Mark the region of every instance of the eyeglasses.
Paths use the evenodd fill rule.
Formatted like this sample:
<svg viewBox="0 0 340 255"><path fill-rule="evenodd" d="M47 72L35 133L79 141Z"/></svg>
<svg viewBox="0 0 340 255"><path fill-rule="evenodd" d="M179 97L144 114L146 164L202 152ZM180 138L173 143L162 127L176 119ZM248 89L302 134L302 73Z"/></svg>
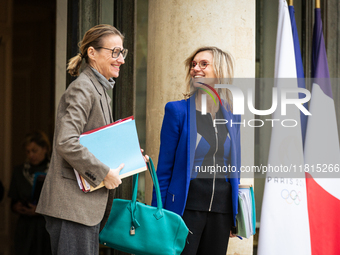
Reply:
<svg viewBox="0 0 340 255"><path fill-rule="evenodd" d="M192 61L191 64L191 69L193 69L198 65L201 70L203 70L211 63L206 62L208 61L202 60L198 63L196 61Z"/></svg>
<svg viewBox="0 0 340 255"><path fill-rule="evenodd" d="M118 58L120 53L121 53L124 59L126 58L128 51L127 49L121 49L120 47L116 47L113 49L111 49L103 47L97 47L100 48L112 51L112 58Z"/></svg>

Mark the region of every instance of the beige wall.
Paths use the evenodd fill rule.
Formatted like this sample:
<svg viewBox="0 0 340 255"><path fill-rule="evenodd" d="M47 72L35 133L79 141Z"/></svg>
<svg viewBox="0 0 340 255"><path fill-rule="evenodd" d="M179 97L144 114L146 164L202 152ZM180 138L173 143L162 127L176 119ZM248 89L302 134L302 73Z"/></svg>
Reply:
<svg viewBox="0 0 340 255"><path fill-rule="evenodd" d="M196 0L179 1L173 0L165 1L149 0L148 57L146 130L147 152L157 165L159 146L159 135L164 113L164 107L167 102L182 99L185 91L185 80L184 61L195 48L207 45L216 46L231 53L235 57L236 67L235 77L244 77L251 78L255 77L255 1L251 0L236 1L232 0L216 0L212 1ZM242 130L242 145L242 164L252 165L254 157L254 135L252 130ZM252 254L252 240L232 240L227 254ZM146 201L149 202L151 198L151 183L147 181L146 190ZM252 183L253 179L242 180L243 183ZM251 119L252 115L245 115L244 118Z"/></svg>

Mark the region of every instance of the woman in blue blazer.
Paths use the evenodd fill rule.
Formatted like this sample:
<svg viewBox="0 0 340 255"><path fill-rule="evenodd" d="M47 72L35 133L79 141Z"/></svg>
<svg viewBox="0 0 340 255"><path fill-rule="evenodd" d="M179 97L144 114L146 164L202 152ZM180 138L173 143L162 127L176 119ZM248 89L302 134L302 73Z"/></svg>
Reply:
<svg viewBox="0 0 340 255"><path fill-rule="evenodd" d="M236 226L236 219L238 204L238 186L240 178L240 125L235 123L240 123L240 116L232 114L232 101L229 92L225 89L214 89L214 84L231 82L233 75L233 63L231 55L216 47L202 47L193 52L185 62L187 71L187 81L190 92L184 100L166 103L165 112L161 133L161 141L157 172L164 207L182 216L190 231L187 244L182 254L204 254L225 255L227 251L229 236L233 236L231 229ZM154 192L152 204L156 205L156 196Z"/></svg>

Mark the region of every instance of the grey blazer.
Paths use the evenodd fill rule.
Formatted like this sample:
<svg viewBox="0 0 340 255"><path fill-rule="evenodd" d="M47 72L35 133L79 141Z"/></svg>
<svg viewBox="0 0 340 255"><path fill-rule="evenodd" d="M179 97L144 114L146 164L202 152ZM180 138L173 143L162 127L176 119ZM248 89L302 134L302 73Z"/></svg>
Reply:
<svg viewBox="0 0 340 255"><path fill-rule="evenodd" d="M42 214L83 224L89 226L94 226L101 222L103 219L108 200L109 191L105 187L93 192L85 193L79 188L73 169L75 169L94 187L101 183L109 171L109 167L101 162L83 146L78 141L79 136L84 132L109 124L112 120L109 104L111 100L102 86L98 81L91 69L87 66L77 79L71 83L61 98L58 108L53 143L53 151L49 170L43 186L36 212Z"/></svg>

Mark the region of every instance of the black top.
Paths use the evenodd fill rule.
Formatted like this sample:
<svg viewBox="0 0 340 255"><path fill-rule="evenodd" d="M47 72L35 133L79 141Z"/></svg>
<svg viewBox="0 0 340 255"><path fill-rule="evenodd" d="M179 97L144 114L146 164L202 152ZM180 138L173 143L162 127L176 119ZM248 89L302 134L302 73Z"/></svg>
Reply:
<svg viewBox="0 0 340 255"><path fill-rule="evenodd" d="M207 211L222 213L232 213L231 185L226 179L228 175L227 170L230 154L230 139L228 130L226 125L217 124L214 128L212 118L210 114L202 115L200 111L196 111L197 139L199 140L195 152L195 160L196 164L194 167L196 170L197 176L191 180L189 190L187 201L186 208L190 210ZM200 154L207 149L209 149L207 153L204 156L203 161L198 159ZM223 119L223 115L220 109L216 114L216 119ZM202 162L200 166L197 162ZM229 156L224 156L226 154ZM216 171L211 171L213 169Z"/></svg>
<svg viewBox="0 0 340 255"><path fill-rule="evenodd" d="M16 202L20 201L24 204L33 203L32 192L33 186L33 182L35 173L46 172L49 164L49 160L47 158L37 165L31 165L27 163L19 166L15 167L13 172L9 191L8 195L12 200L11 205L15 204Z"/></svg>
<svg viewBox="0 0 340 255"><path fill-rule="evenodd" d="M51 255L50 239L45 227L46 223L43 215L31 216L20 214L16 227L14 238L14 248L15 254L26 255ZM34 165L26 164L15 167L13 172L9 191L8 195L12 200L11 204L13 205L19 201L28 206L29 203L34 203L33 198L33 182L35 173L39 173L46 172L50 161L46 159L38 165Z"/></svg>

